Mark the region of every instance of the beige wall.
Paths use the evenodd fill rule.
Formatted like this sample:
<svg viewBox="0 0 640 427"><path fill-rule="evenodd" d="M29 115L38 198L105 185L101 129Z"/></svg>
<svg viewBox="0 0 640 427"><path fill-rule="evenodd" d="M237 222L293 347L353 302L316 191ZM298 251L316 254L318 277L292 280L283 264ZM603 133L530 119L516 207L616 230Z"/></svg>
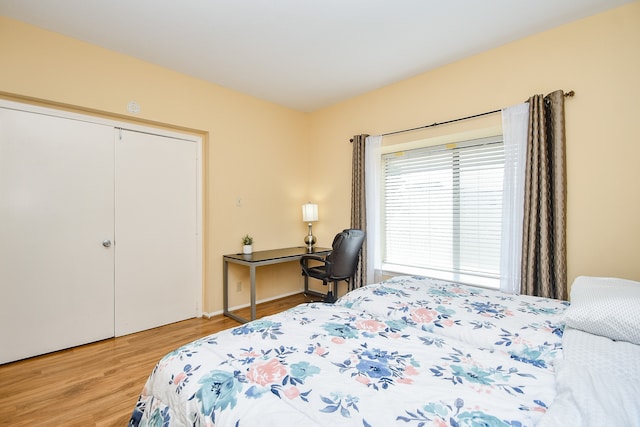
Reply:
<svg viewBox="0 0 640 427"><path fill-rule="evenodd" d="M205 312L221 311L222 254L240 251L240 237L247 233L254 235L256 250L299 245L307 229L300 219L300 205L310 199L320 204L320 221L313 227L321 245L329 246L336 231L349 226L351 136L360 133L377 134L465 116L519 103L535 93L548 93L557 89L576 90L575 98L567 100L568 189L569 193L568 234L569 281L579 274L620 276L640 281L640 220L640 191L636 188L640 178L640 142L633 125L640 116L640 82L640 3L633 4L530 37L310 114L300 113L107 50L0 17L0 95L34 99L118 118L128 118L196 132L204 136L206 153ZM292 265L264 268L259 299L296 291L302 285L298 267ZM232 289L238 281L247 289L248 277L244 268L231 270ZM437 128L437 132L454 132L487 125L483 122ZM143 110L135 117L126 112L128 101L136 100ZM245 293L232 291L232 304L240 304ZM314 161L310 180L307 173L308 157ZM556 63L550 70L539 63ZM235 207L237 197L242 198L242 207Z"/></svg>
<svg viewBox="0 0 640 427"><path fill-rule="evenodd" d="M79 111L90 110L118 118L127 117L193 130L205 138L206 187L205 200L206 217L205 232L206 266L204 311L213 312L222 310L222 254L241 252L241 237L247 233L253 235L255 250L301 245L307 230L301 220L300 205L309 199L306 166L301 160L305 157L309 130L309 115L297 112L141 61L8 19L0 17L0 94L7 98L9 94L75 107ZM302 283L298 270L283 269L264 276L270 286L261 286L260 298L298 291ZM244 290L248 289L248 279L243 270L233 270L231 280L234 285L233 297L245 294L235 292L235 284L241 280ZM141 105L141 111L136 117L127 113L127 105L133 99ZM242 199L242 207L235 207L238 196ZM232 305L247 302L248 298L235 302L232 298Z"/></svg>
<svg viewBox="0 0 640 427"><path fill-rule="evenodd" d="M635 3L554 29L463 60L313 113L311 133L314 144L311 153L318 163L318 173L327 170L326 165L332 165L326 179L311 186L312 193L325 209L332 209L331 216L322 220L320 239L327 239L331 231L349 223L350 136L361 133L378 134L453 119L517 104L538 93L546 94L556 89L575 90L576 96L566 100L568 184L568 277L570 284L577 275L619 276L640 281L640 136L636 127L640 115L640 2ZM471 121L436 129L454 132L485 125Z"/></svg>

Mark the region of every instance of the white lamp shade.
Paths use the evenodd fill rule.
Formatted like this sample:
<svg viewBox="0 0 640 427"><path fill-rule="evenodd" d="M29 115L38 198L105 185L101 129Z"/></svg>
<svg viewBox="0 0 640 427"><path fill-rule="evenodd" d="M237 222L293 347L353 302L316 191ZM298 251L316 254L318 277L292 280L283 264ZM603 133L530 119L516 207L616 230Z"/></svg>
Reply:
<svg viewBox="0 0 640 427"><path fill-rule="evenodd" d="M308 203L303 205L302 206L302 213L303 221L306 222L313 222L318 220L318 204Z"/></svg>

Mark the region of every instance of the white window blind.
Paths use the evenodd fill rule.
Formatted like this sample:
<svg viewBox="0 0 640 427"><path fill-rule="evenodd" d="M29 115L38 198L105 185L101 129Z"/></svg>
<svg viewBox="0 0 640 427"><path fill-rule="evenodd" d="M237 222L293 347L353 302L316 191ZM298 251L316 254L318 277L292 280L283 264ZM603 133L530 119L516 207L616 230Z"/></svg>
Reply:
<svg viewBox="0 0 640 427"><path fill-rule="evenodd" d="M492 137L452 144L408 150L383 155L383 265L393 265L396 271L402 271L402 267L435 271L445 273L442 277L471 283L486 284L486 278L499 279L502 197L504 158L502 137Z"/></svg>

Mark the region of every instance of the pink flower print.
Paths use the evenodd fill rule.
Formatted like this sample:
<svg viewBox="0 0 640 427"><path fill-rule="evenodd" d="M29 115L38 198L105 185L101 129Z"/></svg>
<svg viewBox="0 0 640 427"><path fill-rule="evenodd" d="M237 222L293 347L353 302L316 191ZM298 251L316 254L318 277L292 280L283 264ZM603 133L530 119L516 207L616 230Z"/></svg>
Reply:
<svg viewBox="0 0 640 427"><path fill-rule="evenodd" d="M414 366L410 365L409 365L404 369L404 373L408 375L418 375L419 372L416 370Z"/></svg>
<svg viewBox="0 0 640 427"><path fill-rule="evenodd" d="M439 418L438 418L434 420L434 425L437 427L447 427L448 425L445 421Z"/></svg>
<svg viewBox="0 0 640 427"><path fill-rule="evenodd" d="M187 375L183 372L182 372L177 375L176 376L173 381L173 384L179 384L186 376Z"/></svg>
<svg viewBox="0 0 640 427"><path fill-rule="evenodd" d="M454 321L450 319L446 319L442 321L441 324L446 327L450 327L454 325Z"/></svg>
<svg viewBox="0 0 640 427"><path fill-rule="evenodd" d="M376 332L382 330L384 330L385 326L384 324L376 320L369 319L371 320L363 320L357 321L355 325L357 329L362 330L364 330L370 332Z"/></svg>
<svg viewBox="0 0 640 427"><path fill-rule="evenodd" d="M300 394L300 392L298 388L296 387L290 387L284 391L285 396L291 400L297 398Z"/></svg>
<svg viewBox="0 0 640 427"><path fill-rule="evenodd" d="M340 337L333 337L331 341L336 344L343 344L345 341L345 339Z"/></svg>
<svg viewBox="0 0 640 427"><path fill-rule="evenodd" d="M365 385L369 385L370 384L370 380L368 376L364 375L356 375L355 379L359 382Z"/></svg>
<svg viewBox="0 0 640 427"><path fill-rule="evenodd" d="M286 368L276 359L272 359L266 363L260 364L256 363L251 366L247 375L247 378L252 382L264 386L271 383L277 382L286 375Z"/></svg>
<svg viewBox="0 0 640 427"><path fill-rule="evenodd" d="M318 346L318 347L315 348L314 353L320 356L324 355L326 353L326 349Z"/></svg>
<svg viewBox="0 0 640 427"><path fill-rule="evenodd" d="M408 378L401 378L397 380L398 383L407 384L412 384L413 382L413 380Z"/></svg>
<svg viewBox="0 0 640 427"><path fill-rule="evenodd" d="M415 309L411 314L412 319L417 323L428 323L432 322L435 317L437 316L437 312L424 308Z"/></svg>
<svg viewBox="0 0 640 427"><path fill-rule="evenodd" d="M248 351L241 353L240 356L247 358L256 358L260 356L260 354L254 351Z"/></svg>

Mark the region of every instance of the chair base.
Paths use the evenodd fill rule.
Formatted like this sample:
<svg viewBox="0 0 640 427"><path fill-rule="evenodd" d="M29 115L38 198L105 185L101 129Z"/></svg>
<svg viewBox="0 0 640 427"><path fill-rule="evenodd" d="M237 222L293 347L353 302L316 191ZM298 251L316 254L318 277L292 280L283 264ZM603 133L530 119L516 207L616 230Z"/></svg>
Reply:
<svg viewBox="0 0 640 427"><path fill-rule="evenodd" d="M337 300L332 291L329 291L326 295L323 301L324 302L333 304Z"/></svg>

